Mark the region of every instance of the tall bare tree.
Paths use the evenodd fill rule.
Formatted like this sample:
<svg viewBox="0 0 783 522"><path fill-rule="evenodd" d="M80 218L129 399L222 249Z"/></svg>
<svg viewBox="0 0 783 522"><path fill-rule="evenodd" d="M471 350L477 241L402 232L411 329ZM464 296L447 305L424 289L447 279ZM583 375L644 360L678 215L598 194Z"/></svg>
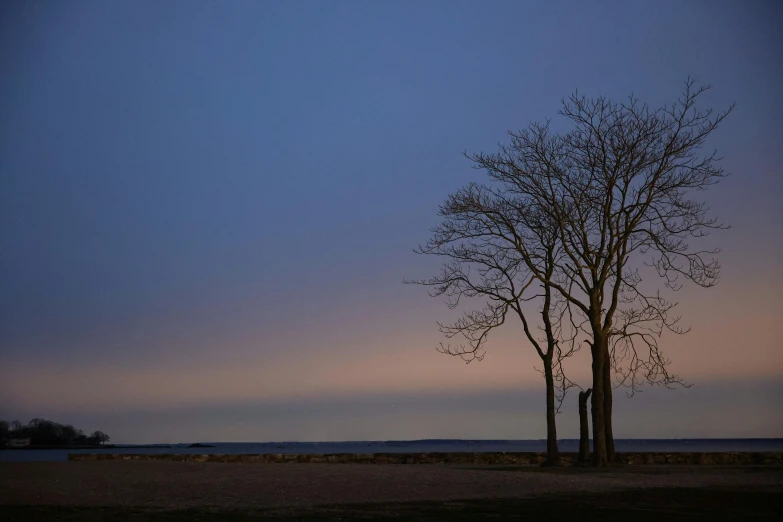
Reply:
<svg viewBox="0 0 783 522"><path fill-rule="evenodd" d="M521 261L534 277L555 291L588 322L592 362L592 386L593 456L595 465L605 466L615 457L612 424L612 367L617 372L616 384L631 386L632 391L643 382L670 385L681 381L667 371L668 361L661 352L657 339L664 330L684 334L671 310L677 306L643 283L643 265L651 266L669 290L678 290L684 279L706 288L718 283L720 265L714 256L719 251L691 247L689 239L705 237L711 230L725 227L708 215L708 207L694 196L724 177L715 152L700 155L702 146L733 108L720 112L696 109L697 99L710 87L698 87L688 78L682 95L672 104L654 109L632 97L623 104L601 97L589 99L576 94L565 100L559 114L571 121L572 129L564 134L553 133L548 124L532 123L525 131L509 133L512 141L493 154L480 153L470 156L477 167L485 170L504 198L513 198L516 208L544 217L557 241L558 254L555 270L548 274L535 261L541 247L536 238L516 234L518 214L500 211L490 215L488 224L513 240Z"/></svg>
<svg viewBox="0 0 783 522"><path fill-rule="evenodd" d="M510 314L520 320L527 339L541 359L546 386L547 449L546 466L560 463L555 416L567 388L561 362L576 350L575 338L579 331L578 324L572 323L567 301L554 291L548 281L555 278L554 272L562 255L556 228L549 223L547 214L525 207L522 201L488 187L471 184L450 195L440 209L441 223L432 229L432 237L426 244L415 249L417 253L447 258L440 274L429 279L406 282L432 287L431 296L446 296L451 309L458 307L463 298L484 298L485 306L466 313L451 324L439 323L440 331L449 339L459 336L464 340L464 344L441 344L440 352L460 357L467 362L483 359L485 344L491 332L505 323ZM525 311L526 303L538 300L543 337L538 336ZM526 237L533 246L527 260L521 259L513 235ZM506 221L504 226L515 230L512 235L495 224L500 215ZM531 272L528 263L543 275L539 280Z"/></svg>

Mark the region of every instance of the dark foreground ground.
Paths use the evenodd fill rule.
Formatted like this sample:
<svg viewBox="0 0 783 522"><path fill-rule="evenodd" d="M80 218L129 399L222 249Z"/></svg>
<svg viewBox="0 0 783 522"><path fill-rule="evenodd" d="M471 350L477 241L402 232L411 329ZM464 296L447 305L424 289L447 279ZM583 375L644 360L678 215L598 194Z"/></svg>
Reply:
<svg viewBox="0 0 783 522"><path fill-rule="evenodd" d="M138 521L353 520L428 520L433 521L504 520L653 521L777 520L783 512L783 470L772 468L734 467L628 467L605 470L502 467L485 468L418 465L282 464L239 464L111 461L103 462L33 463L0 463L0 521L98 520Z"/></svg>

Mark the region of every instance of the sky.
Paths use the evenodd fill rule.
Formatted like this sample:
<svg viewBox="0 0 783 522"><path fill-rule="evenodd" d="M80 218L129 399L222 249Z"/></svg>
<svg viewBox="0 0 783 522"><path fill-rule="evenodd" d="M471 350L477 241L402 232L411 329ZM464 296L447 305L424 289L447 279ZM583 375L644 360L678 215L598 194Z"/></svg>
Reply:
<svg viewBox="0 0 783 522"><path fill-rule="evenodd" d="M385 440L428 438L545 439L543 378L536 371L537 356L514 323L492 335L483 362L468 364L438 352L437 322L459 314L402 279L432 276L439 264L411 252L437 221L437 207L447 194L482 177L461 153L495 150L507 132L556 115L561 99L574 91L620 99L632 94L655 106L675 100L689 75L715 87L704 96L705 107L738 106L710 141L731 176L700 196L731 229L714 236L724 267L720 284L708 290L687 286L676 295L689 334L660 341L675 370L695 386L686 390L647 389L631 399L616 392L614 433L617 438L716 437L783 437L783 363L779 327L783 311L783 181L783 41L783 6L777 2L513 2L99 1L14 1L0 5L0 418L25 420L41 417L111 434L113 442ZM571 394L558 418L560 437L578 437L576 395ZM589 354L579 353L568 370L578 383L589 385Z"/></svg>

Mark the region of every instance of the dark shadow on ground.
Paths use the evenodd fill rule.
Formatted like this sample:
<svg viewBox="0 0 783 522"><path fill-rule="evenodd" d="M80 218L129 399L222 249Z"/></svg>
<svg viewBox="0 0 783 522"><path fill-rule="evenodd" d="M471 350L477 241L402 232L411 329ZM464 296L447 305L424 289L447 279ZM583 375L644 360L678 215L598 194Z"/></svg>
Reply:
<svg viewBox="0 0 783 522"><path fill-rule="evenodd" d="M658 522L664 520L694 522L708 522L728 520L761 521L778 520L783 510L783 496L779 491L673 488L669 489L624 490L608 493L542 497L529 499L501 500L469 500L461 501L321 506L309 508L286 508L257 511L192 510L180 511L158 511L118 508L78 508L47 506L0 506L0 519L6 522L81 521L93 522L104 521L137 522L143 521L164 522L241 522L253 520L304 521L414 520L425 521L453 521L494 520L559 521Z"/></svg>

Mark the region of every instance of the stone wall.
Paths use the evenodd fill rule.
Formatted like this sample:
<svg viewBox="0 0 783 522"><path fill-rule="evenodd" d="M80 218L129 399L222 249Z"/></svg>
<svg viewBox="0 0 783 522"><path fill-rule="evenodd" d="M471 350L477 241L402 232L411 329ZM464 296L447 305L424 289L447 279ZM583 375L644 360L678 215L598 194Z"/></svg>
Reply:
<svg viewBox="0 0 783 522"><path fill-rule="evenodd" d="M465 465L537 465L545 461L546 453L521 452L483 453L383 453L359 454L346 453L336 454L125 454L100 453L96 454L69 454L68 461L125 460L143 460L195 462L278 463L356 463L379 464L442 464ZM783 466L783 452L770 452L758 453L744 452L732 453L726 452L692 453L618 453L621 463L632 465L657 465L668 464L691 465L758 465ZM561 457L565 466L576 463L577 453L562 453Z"/></svg>

